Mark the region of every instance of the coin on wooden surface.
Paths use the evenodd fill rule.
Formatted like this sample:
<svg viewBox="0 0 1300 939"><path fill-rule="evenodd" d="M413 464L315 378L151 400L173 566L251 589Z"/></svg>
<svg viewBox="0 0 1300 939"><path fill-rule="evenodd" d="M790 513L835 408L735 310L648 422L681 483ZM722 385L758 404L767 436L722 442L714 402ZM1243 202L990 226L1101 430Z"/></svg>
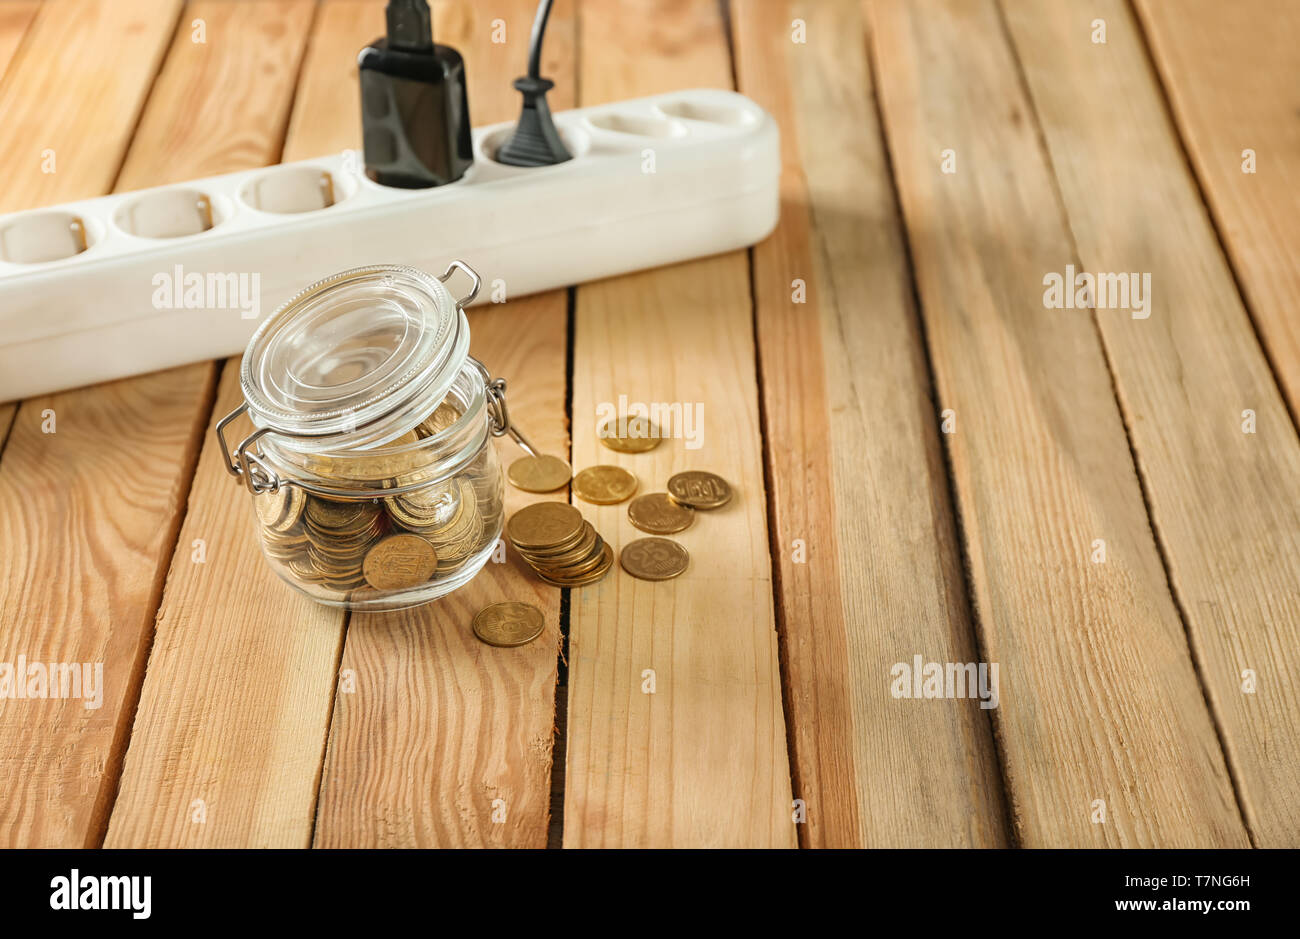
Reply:
<svg viewBox="0 0 1300 939"><path fill-rule="evenodd" d="M384 538L366 553L363 565L364 580L373 588L379 590L397 590L410 588L429 580L437 569L437 556L433 545L423 538L412 534L398 534Z"/></svg>
<svg viewBox="0 0 1300 939"><path fill-rule="evenodd" d="M538 493L554 491L566 485L572 476L572 472L568 463L561 459L552 455L543 454L538 456L526 456L512 462L507 473L510 482L517 488L525 491Z"/></svg>
<svg viewBox="0 0 1300 939"><path fill-rule="evenodd" d="M620 554L620 564L629 574L640 579L655 581L665 580L678 576L686 570L689 562L689 554L682 545L665 538L651 537L636 540L623 547Z"/></svg>
<svg viewBox="0 0 1300 939"><path fill-rule="evenodd" d="M620 419L611 419L600 425L597 432L598 438L606 447L620 452L635 453L649 451L658 446L661 441L660 428L647 418L636 416L625 416Z"/></svg>
<svg viewBox="0 0 1300 939"><path fill-rule="evenodd" d="M512 543L523 549L543 549L566 543L581 537L584 519L578 509L566 503L556 502L539 502L525 507L512 515L506 524L506 533Z"/></svg>
<svg viewBox="0 0 1300 939"><path fill-rule="evenodd" d="M704 471L686 471L672 475L667 484L668 495L677 503L694 509L709 510L718 508L728 503L732 497L732 488L725 480L715 474Z"/></svg>
<svg viewBox="0 0 1300 939"><path fill-rule="evenodd" d="M543 570L536 571L540 579L552 585L563 587L578 587L585 586L595 583L603 578L612 566L613 562L613 549L606 543L595 567L578 575L552 574Z"/></svg>
<svg viewBox="0 0 1300 939"><path fill-rule="evenodd" d="M616 504L624 501L633 495L637 487L637 479L633 474L621 467L610 465L596 465L581 470L573 479L573 493L585 501L596 504Z"/></svg>
<svg viewBox="0 0 1300 939"><path fill-rule="evenodd" d="M473 618L472 627L476 637L487 644L499 647L512 647L524 645L536 639L544 630L544 617L540 609L530 604L514 601L497 602L483 609Z"/></svg>
<svg viewBox="0 0 1300 939"><path fill-rule="evenodd" d="M683 530L691 525L694 517L694 510L673 501L667 493L651 493L636 498L628 505L628 518L636 528L651 534L672 534Z"/></svg>

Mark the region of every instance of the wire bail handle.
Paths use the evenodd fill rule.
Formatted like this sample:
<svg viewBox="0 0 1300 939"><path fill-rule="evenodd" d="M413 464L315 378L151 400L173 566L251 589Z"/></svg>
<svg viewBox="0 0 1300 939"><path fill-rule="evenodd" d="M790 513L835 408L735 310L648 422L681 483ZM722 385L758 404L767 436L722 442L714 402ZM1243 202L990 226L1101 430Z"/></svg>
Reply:
<svg viewBox="0 0 1300 939"><path fill-rule="evenodd" d="M217 422L214 431L222 451L224 466L229 474L242 480L251 493L276 492L283 485L295 485L293 480L283 480L261 457L261 449L253 446L268 432L296 438L309 438L317 435L289 433L269 427L260 427L240 442L232 453L225 435L226 428L249 408L246 401ZM510 418L506 396L506 378L494 378L483 364L471 356L469 360L480 374L484 383L492 436L509 435L528 455L537 456L537 452ZM481 287L481 277L461 260L452 260L438 280L444 285L458 269L471 279L470 292L455 301L457 310L461 310L475 299ZM380 415L366 425L383 419L388 415Z"/></svg>

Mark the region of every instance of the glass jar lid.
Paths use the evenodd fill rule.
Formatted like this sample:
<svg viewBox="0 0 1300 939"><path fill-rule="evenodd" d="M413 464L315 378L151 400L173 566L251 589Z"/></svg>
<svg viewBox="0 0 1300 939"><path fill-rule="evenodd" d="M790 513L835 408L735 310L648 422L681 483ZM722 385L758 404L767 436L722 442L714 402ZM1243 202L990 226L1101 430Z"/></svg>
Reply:
<svg viewBox="0 0 1300 939"><path fill-rule="evenodd" d="M365 448L382 445L412 430L449 391L468 355L469 327L461 306L439 279L415 268L392 265L375 265L342 272L313 284L286 302L258 328L250 342L241 365L241 385L252 423L289 438L276 444L306 451L327 447Z"/></svg>

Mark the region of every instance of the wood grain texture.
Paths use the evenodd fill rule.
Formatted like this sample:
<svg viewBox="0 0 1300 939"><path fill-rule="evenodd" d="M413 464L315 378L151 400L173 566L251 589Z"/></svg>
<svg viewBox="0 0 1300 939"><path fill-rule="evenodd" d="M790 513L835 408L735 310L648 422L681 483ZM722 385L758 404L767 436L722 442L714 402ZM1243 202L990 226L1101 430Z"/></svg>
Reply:
<svg viewBox="0 0 1300 939"><path fill-rule="evenodd" d="M320 847L544 847L547 842L558 645L560 641L560 590L543 585L512 552L504 563L490 562L472 582L453 594L426 606L395 613L354 614L349 625L341 668L355 673L355 693L338 692L321 790L315 842ZM509 382L510 413L537 447L567 458L569 447L565 409L567 325L566 293L557 291L469 311L473 354ZM515 0L486 7L460 1L435 6L435 34L465 56L473 118L477 125L516 118L520 100L507 79L525 72L529 30L535 6L532 0ZM539 640L514 650L490 647L476 639L469 628L474 615L487 604L509 599L533 603L543 611L548 626ZM573 107L574 18L572 4L560 2L553 11L547 33L544 73L558 83L549 100L556 109ZM541 498L565 499L564 492L543 497L506 487L507 514ZM504 438L496 445L503 468L523 453ZM493 42L494 20L504 20L504 42ZM490 285L493 271L479 271Z"/></svg>
<svg viewBox="0 0 1300 939"><path fill-rule="evenodd" d="M1152 522L1162 544L1206 689L1222 733L1248 825L1258 846L1300 847L1300 583L1300 445L1191 175L1141 41L1140 28L1124 2L1046 5L1015 1L1006 3L1007 19L1047 141L1084 271L1139 271L1151 275L1150 317L1136 321L1126 311L1099 310L1097 316L1150 502ZM1108 44L1095 46L1079 25L1085 9L1108 23ZM1300 280L1292 276L1284 304L1289 314L1300 300ZM1295 217L1277 204L1278 223L1300 234ZM1245 410L1254 412L1255 433L1242 432ZM1261 18L1254 31L1271 34L1279 25ZM1256 691L1243 691L1246 669L1257 677Z"/></svg>
<svg viewBox="0 0 1300 939"><path fill-rule="evenodd" d="M600 584L572 592L571 605L568 722L564 846L795 846L795 837L772 598L747 257L740 252L581 286L577 291L572 403L575 469L602 462L623 465L638 476L642 493L662 490L673 471L706 468L726 477L737 490L731 505L698 517L692 528L674 537L692 553L688 571L672 582L637 581L616 567ZM726 37L718 6L712 2L582 4L580 16L580 92L582 105L685 87L732 85ZM616 406L621 394L630 402L669 403L700 409L699 449L687 449L684 439L670 439L646 454L617 454L596 442L601 404ZM627 521L625 505L599 507L578 503L584 514L616 549L641 535ZM642 158L628 160L629 185L639 184ZM654 670L655 694L642 693L646 669Z"/></svg>
<svg viewBox="0 0 1300 939"><path fill-rule="evenodd" d="M247 496L222 470L209 424L232 408L238 392L237 368L224 372L215 407L206 399L185 417L204 431L187 507L157 615L156 634L105 843L110 846L307 845L342 621L284 590L264 566L255 544ZM208 1L189 5L121 175L123 185L138 186L264 165L277 159L314 6L309 0L249 4ZM192 389L212 387L217 366L203 363L176 370ZM206 41L196 44L193 21L203 20ZM168 425L155 418L148 423L157 433Z"/></svg>
<svg viewBox="0 0 1300 939"><path fill-rule="evenodd" d="M1014 823L1025 846L1246 846L1248 840L1150 527L1102 348L1089 310L1044 309L1043 276L1064 270L1074 257L1037 132L996 7L991 2L880 2L871 4L871 42L885 127L900 195L942 408L953 410L954 432L946 436L958 496L976 612L986 656L1000 667L1000 704L995 713ZM1106 563L1093 563L1096 538L1107 542ZM943 150L954 151L955 173L942 172ZM1105 823L1095 824L1096 800L1105 800Z"/></svg>
<svg viewBox="0 0 1300 939"><path fill-rule="evenodd" d="M0 5L0 77L5 75L11 60L25 37L40 7L40 0L11 0Z"/></svg>
<svg viewBox="0 0 1300 939"><path fill-rule="evenodd" d="M0 190L0 213L102 195L112 189L144 103L166 50L182 4L178 0L52 0L43 5L14 59L0 91L0 114L4 115L5 133L0 136L0 166L4 166L4 183Z"/></svg>
<svg viewBox="0 0 1300 939"><path fill-rule="evenodd" d="M1228 4L1197 0L1171 4L1139 0L1135 5L1203 192L1294 417L1300 413L1300 319L1295 313L1300 291L1300 120L1300 6L1289 0L1252 0ZM1255 152L1255 173L1242 171L1247 149Z"/></svg>
<svg viewBox="0 0 1300 939"><path fill-rule="evenodd" d="M6 845L78 847L99 842L113 792L161 585L160 561L173 544L177 505L188 485L200 429L194 418L210 399L211 390L171 371L138 383L119 382L23 402L12 419L0 474L0 661L12 663L20 653L30 661L103 664L99 708L88 709L77 699L0 700L0 842ZM0 207L8 210L105 193L110 187L170 35L178 3L70 3L45 3L0 87L0 112L5 115L6 133L0 140ZM54 173L41 173L42 150L54 150ZM105 32L121 32L121 41L104 48Z"/></svg>
<svg viewBox="0 0 1300 939"><path fill-rule="evenodd" d="M1002 846L1007 829L989 719L974 700L937 702L895 699L888 694L891 666L921 653L926 661L977 661L934 409L893 190L872 98L863 20L856 3L744 2L732 7L739 88L772 112L781 129L783 146L782 222L774 235L754 248L756 311L771 495L776 532L783 647L798 795L809 807L804 843L810 846ZM807 42L792 42L791 23L802 19ZM806 281L807 303L793 302L794 282Z"/></svg>

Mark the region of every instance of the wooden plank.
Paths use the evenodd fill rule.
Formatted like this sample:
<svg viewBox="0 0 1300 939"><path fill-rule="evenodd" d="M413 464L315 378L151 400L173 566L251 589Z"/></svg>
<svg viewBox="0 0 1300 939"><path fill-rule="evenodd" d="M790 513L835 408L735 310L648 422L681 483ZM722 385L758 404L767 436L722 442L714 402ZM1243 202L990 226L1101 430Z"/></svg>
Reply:
<svg viewBox="0 0 1300 939"><path fill-rule="evenodd" d="M1136 6L1188 153L1253 317L1294 416L1300 413L1300 319L1293 315L1300 292L1300 127L1295 118L1300 109L1300 6L1289 0L1253 0L1231 4L1194 0L1173 4L1137 0ZM1245 172L1246 150L1254 151L1254 172Z"/></svg>
<svg viewBox="0 0 1300 939"><path fill-rule="evenodd" d="M337 694L321 791L315 842L319 846L449 847L454 846L544 847L547 841L561 591L543 585L512 555L507 564L490 563L469 585L433 604L397 613L353 615L341 666L355 675L355 692ZM472 352L497 374L509 377L510 411L536 446L567 458L566 385L567 305L565 292L559 291L471 310ZM513 0L486 8L468 2L439 4L435 9L435 34L465 55L472 112L476 124L515 119L521 103L509 80L525 71L530 23L536 6L531 0ZM537 641L517 649L496 649L478 642L468 627L475 612L502 599L525 599L543 609L548 629ZM547 32L545 73L558 83L550 98L555 108L573 107L573 6L562 2L553 10ZM507 486L506 507L509 513L539 498ZM502 440L497 447L503 467L523 454L511 443Z"/></svg>
<svg viewBox="0 0 1300 939"><path fill-rule="evenodd" d="M0 113L5 116L5 134L0 136L0 165L6 170L0 192L0 213L101 195L112 189L150 86L162 60L181 6L179 0L50 0L38 14L16 56L0 90Z"/></svg>
<svg viewBox="0 0 1300 939"><path fill-rule="evenodd" d="M1058 176L1083 271L1137 271L1150 276L1149 319L1135 319L1126 311L1099 309L1097 315L1159 536L1209 698L1217 718L1249 828L1258 846L1300 846L1300 579L1300 443L1261 350L1168 115L1142 43L1139 25L1123 1L1089 2L1073 6L1010 2L1007 17ZM1292 270L1276 297L1290 312L1300 300L1300 281ZM1107 44L1095 46L1078 23L1104 17L1108 27ZM1243 410L1253 411L1256 432L1243 433ZM1288 216L1276 235L1300 231ZM1246 670L1256 675L1257 690L1245 692ZM1284 219L1284 201L1272 208ZM1260 22L1265 33L1279 26Z"/></svg>
<svg viewBox="0 0 1300 939"><path fill-rule="evenodd" d="M40 0L13 0L0 5L0 76L5 75L11 60L25 37L40 7Z"/></svg>
<svg viewBox="0 0 1300 939"><path fill-rule="evenodd" d="M209 388L203 402L192 401L180 417L201 433L194 446L202 449L179 536L157 614L154 642L105 843L114 846L307 844L314 793L340 627L314 618L308 603L254 606L274 586L257 578L262 569L249 531L247 499L214 464L210 420L228 409L238 373L231 368L223 375L214 413L211 397L217 366L205 363L175 370L186 393ZM276 160L314 7L311 0L248 4L208 0L189 5L122 173L121 184L132 187L264 165ZM152 415L145 423L154 432L167 431L172 424ZM204 42L195 42L195 20L202 21ZM239 720L260 704L259 721ZM219 503L212 494L221 482Z"/></svg>
<svg viewBox="0 0 1300 939"><path fill-rule="evenodd" d="M737 495L729 506L703 517L675 538L691 552L691 568L677 580L659 583L636 581L616 567L600 584L572 592L564 846L795 846L795 836L773 614L747 257L737 253L585 285L577 293L572 399L574 467L616 462L637 474L642 492L661 491L673 471L705 467L731 480ZM580 17L581 103L585 105L683 87L732 85L725 31L716 3L583 4ZM696 450L675 438L642 455L617 454L597 444L596 426L602 404L616 405L623 393L629 402L678 403L704 415ZM640 536L626 518L626 505L595 507L579 503L584 514L616 549ZM636 185L642 162L639 154L629 161L629 185ZM655 694L642 693L647 669L654 670Z"/></svg>
<svg viewBox="0 0 1300 939"><path fill-rule="evenodd" d="M307 159L359 147L361 140L359 80L356 62L360 48L385 32L384 0L327 0L321 5L302 68L282 157L285 162Z"/></svg>
<svg viewBox="0 0 1300 939"><path fill-rule="evenodd" d="M171 546L175 530L169 521L187 482L198 428L187 420L211 389L186 387L170 372L144 385L119 383L26 401L11 421L0 474L0 661L14 663L21 653L31 662L92 663L104 665L96 709L76 699L0 700L0 844L76 847L98 842L111 797L159 591L158 560ZM0 89L0 112L5 115L6 133L0 140L0 206L6 211L102 193L110 188L180 7L177 2L47 3L34 22ZM54 172L41 173L42 152L52 150ZM102 36L121 32L120 40L105 49Z"/></svg>
<svg viewBox="0 0 1300 939"><path fill-rule="evenodd" d="M1000 667L1000 704L995 712L1014 823L1025 846L1246 846L1248 841L1151 530L1101 345L1089 311L1044 309L1043 279L1074 259L1030 108L993 2L879 2L871 4L871 40L881 105L908 234L941 407L952 410L953 432L946 437L957 492L976 611L986 657ZM1106 561L1094 564L1098 538L1105 541ZM955 172L944 173L945 150L951 150Z"/></svg>
<svg viewBox="0 0 1300 939"><path fill-rule="evenodd" d="M943 463L901 229L874 105L865 46L865 26L856 3L746 2L732 7L739 88L773 113L783 133L782 221L775 235L754 248L756 312L784 655L798 796L808 805L803 843L812 846L1000 846L1006 844L1007 823L988 717L974 701L933 702L895 699L883 692L896 661L977 662ZM806 282L806 303L792 302L795 281ZM792 42L793 21L803 20L806 42Z"/></svg>

